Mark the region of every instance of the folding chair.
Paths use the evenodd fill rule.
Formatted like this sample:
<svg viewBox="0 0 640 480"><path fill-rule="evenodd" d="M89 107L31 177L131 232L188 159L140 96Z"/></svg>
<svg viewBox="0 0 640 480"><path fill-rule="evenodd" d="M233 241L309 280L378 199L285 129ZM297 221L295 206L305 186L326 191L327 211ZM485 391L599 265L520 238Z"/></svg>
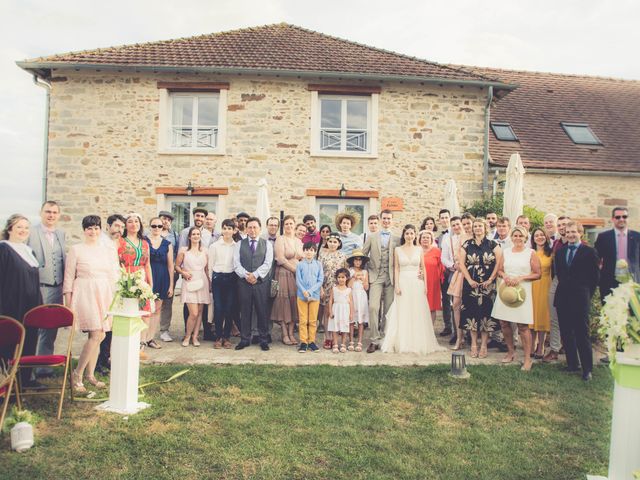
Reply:
<svg viewBox="0 0 640 480"><path fill-rule="evenodd" d="M61 418L65 389L68 385L71 398L73 402L73 392L71 378L71 351L74 332L75 317L73 311L63 305L47 304L33 308L25 314L23 323L25 327L38 328L52 328L71 327L65 355L36 355L22 356L19 362L19 368L52 367L64 367L64 373L60 390L59 404L57 414L57 419ZM58 389L53 387L40 391L23 392L18 378L17 400L20 407L20 397L27 395L44 395L57 393Z"/></svg>
<svg viewBox="0 0 640 480"><path fill-rule="evenodd" d="M5 355L10 354L10 357L4 359L4 365L8 371L2 372L3 376L0 380L0 397L5 397L0 415L0 429L3 425L18 368L18 364L22 351L25 335L25 329L21 323L10 317L4 316L0 316L0 351Z"/></svg>

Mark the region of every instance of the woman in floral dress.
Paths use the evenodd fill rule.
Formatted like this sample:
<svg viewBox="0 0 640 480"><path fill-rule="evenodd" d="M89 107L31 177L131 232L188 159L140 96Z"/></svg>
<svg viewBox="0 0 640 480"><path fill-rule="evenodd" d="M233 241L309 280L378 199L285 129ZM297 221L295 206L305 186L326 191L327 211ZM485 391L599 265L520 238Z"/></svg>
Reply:
<svg viewBox="0 0 640 480"><path fill-rule="evenodd" d="M335 274L339 268L347 268L346 255L341 251L342 243L340 236L337 232L332 232L327 239L327 250L321 254L320 259L323 268L324 278L323 286L321 292L321 305L325 306L323 309L323 325L325 332L325 339L323 348L327 349L331 349L332 345L332 333L328 331L328 323L331 312L326 306L329 302L330 293L336 284Z"/></svg>
<svg viewBox="0 0 640 480"><path fill-rule="evenodd" d="M467 240L462 244L459 262L459 267L465 279L463 284L462 299L461 328L469 330L471 335L471 357L485 358L487 354L487 345L489 333L495 330L497 324L491 317L495 295L495 279L498 272L496 266L501 253L501 249L496 242L487 238L488 228L485 220L477 218L473 221L472 226L473 238ZM477 345L478 331L481 335L481 345L479 353Z"/></svg>

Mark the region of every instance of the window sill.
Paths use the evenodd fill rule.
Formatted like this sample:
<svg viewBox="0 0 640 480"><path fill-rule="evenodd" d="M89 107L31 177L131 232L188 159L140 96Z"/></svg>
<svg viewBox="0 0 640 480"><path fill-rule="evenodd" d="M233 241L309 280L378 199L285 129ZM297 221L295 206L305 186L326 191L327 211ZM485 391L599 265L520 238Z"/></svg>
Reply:
<svg viewBox="0 0 640 480"><path fill-rule="evenodd" d="M160 155L189 155L212 156L221 156L226 154L225 150L217 149L199 149L177 148L165 148L157 150Z"/></svg>
<svg viewBox="0 0 640 480"><path fill-rule="evenodd" d="M315 151L312 151L310 155L315 158L349 158L353 159L357 158L370 159L375 159L379 156L375 153L366 153L344 152Z"/></svg>

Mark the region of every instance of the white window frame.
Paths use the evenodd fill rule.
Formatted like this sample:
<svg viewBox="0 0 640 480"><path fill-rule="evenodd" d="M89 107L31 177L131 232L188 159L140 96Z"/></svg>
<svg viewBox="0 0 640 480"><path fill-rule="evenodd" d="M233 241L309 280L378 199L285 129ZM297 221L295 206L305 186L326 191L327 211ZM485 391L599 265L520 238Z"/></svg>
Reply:
<svg viewBox="0 0 640 480"><path fill-rule="evenodd" d="M171 212L171 203L174 202L190 203L190 211L191 213L198 203L215 202L216 204L216 209L215 213L217 218L216 229L219 231L222 220L226 217L226 195L191 195L157 194L157 205L163 207L158 209L163 209ZM191 214L189 219L190 225L193 225L193 217ZM180 234L179 230L177 233Z"/></svg>
<svg viewBox="0 0 640 480"><path fill-rule="evenodd" d="M368 234L367 225L367 219L371 212L377 212L379 209L378 198L373 197L367 198L343 198L333 197L309 196L308 211L314 212L318 223L318 229L320 226L320 204L338 204L338 213L344 212L345 208L351 205L360 205L364 206L363 218L361 219L364 231ZM334 232L338 230L332 221L331 227Z"/></svg>
<svg viewBox="0 0 640 480"><path fill-rule="evenodd" d="M216 155L224 155L226 150L226 123L227 101L227 90L223 89L213 92L199 92L179 91L173 92L166 89L159 89L160 94L159 117L159 153L164 154ZM190 97L209 96L216 95L218 98L218 122L217 143L216 147L175 147L171 145L172 111L172 98L175 96L186 96Z"/></svg>
<svg viewBox="0 0 640 480"><path fill-rule="evenodd" d="M330 157L359 158L377 158L379 93L374 93L363 95L348 95L322 94L315 90L311 92L311 156ZM350 100L360 100L367 99L368 103L368 113L367 126L368 138L368 148L367 152L347 151L343 143L341 151L329 150L321 150L320 145L321 115L321 107L320 102L321 98L330 98L343 101ZM346 121L346 115L342 115L344 125Z"/></svg>

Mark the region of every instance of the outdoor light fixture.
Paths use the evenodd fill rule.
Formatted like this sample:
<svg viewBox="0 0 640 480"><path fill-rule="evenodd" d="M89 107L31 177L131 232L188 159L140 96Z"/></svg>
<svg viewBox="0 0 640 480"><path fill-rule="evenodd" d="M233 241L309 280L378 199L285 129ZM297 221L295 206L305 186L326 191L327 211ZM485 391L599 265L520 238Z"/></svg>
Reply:
<svg viewBox="0 0 640 480"><path fill-rule="evenodd" d="M188 185L186 188L187 195L190 196L192 195L195 189L190 181L189 181Z"/></svg>
<svg viewBox="0 0 640 480"><path fill-rule="evenodd" d="M465 379L470 377L470 375L466 369L466 361L464 352L459 352L457 351L452 353L451 364L451 370L449 374L451 377Z"/></svg>
<svg viewBox="0 0 640 480"><path fill-rule="evenodd" d="M346 197L347 193L347 191L343 183L339 191L339 196L342 198Z"/></svg>

